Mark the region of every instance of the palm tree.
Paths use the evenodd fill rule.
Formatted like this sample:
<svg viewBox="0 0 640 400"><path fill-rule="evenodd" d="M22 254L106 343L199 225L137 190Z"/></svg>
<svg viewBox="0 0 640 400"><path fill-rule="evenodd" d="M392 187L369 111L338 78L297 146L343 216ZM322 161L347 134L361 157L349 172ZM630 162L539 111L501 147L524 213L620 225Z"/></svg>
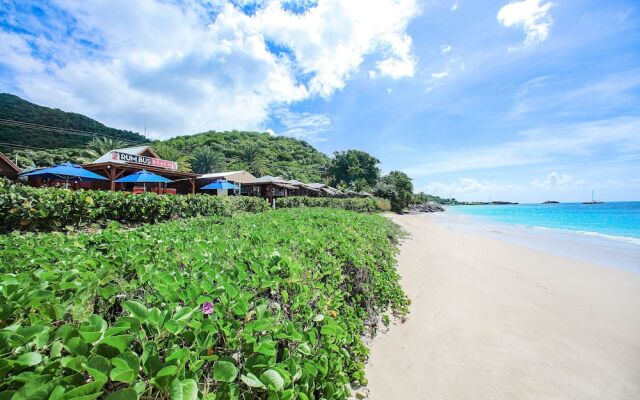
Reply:
<svg viewBox="0 0 640 400"><path fill-rule="evenodd" d="M89 150L91 155L97 158L115 149L127 147L127 142L117 139L108 138L104 137L96 137L91 140L87 145L87 150Z"/></svg>
<svg viewBox="0 0 640 400"><path fill-rule="evenodd" d="M191 158L183 153L182 151L175 147L165 143L161 142L153 145L153 149L160 158L171 161L174 161L178 163L178 170L185 172L191 172L191 163L190 165Z"/></svg>
<svg viewBox="0 0 640 400"><path fill-rule="evenodd" d="M203 146L194 152L192 158L191 164L193 171L199 174L204 174L213 172L222 168L223 164L223 159L220 153L208 146Z"/></svg>
<svg viewBox="0 0 640 400"><path fill-rule="evenodd" d="M240 159L246 170L252 174L258 177L265 175L266 173L265 159L264 159L261 148L254 144L246 144L241 148L240 153Z"/></svg>

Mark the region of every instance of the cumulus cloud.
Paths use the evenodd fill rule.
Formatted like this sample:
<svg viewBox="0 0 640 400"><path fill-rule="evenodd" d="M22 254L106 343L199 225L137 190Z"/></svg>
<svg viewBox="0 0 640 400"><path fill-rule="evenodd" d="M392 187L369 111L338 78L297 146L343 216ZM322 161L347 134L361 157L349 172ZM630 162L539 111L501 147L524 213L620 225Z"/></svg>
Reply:
<svg viewBox="0 0 640 400"><path fill-rule="evenodd" d="M395 79L413 75L416 61L411 52L411 38L406 32L407 23L420 12L415 0L388 0L246 1L241 5L253 5L256 9L248 14L227 0L213 3L189 1L180 3L155 0L99 0L88 2L60 0L44 7L40 20L19 10L10 10L11 20L6 20L0 29L0 66L11 75L11 87L2 87L35 102L87 114L116 127L138 130L145 124L158 136L168 136L212 129L263 129L271 110L317 96L328 98L337 90L343 89L351 76L357 72L366 57L371 57L375 65L375 75Z"/></svg>
<svg viewBox="0 0 640 400"><path fill-rule="evenodd" d="M450 45L443 45L439 48L441 49L441 53L444 54L451 52L452 48L452 46Z"/></svg>
<svg viewBox="0 0 640 400"><path fill-rule="evenodd" d="M521 27L524 31L526 36L524 42L518 46L510 47L512 51L533 46L544 41L548 38L553 21L550 15L550 11L554 4L550 2L544 2L540 0L523 0L509 3L501 8L497 15L497 19L504 27Z"/></svg>
<svg viewBox="0 0 640 400"><path fill-rule="evenodd" d="M575 185L583 184L585 181L576 181L570 176L566 174L560 174L555 171L548 173L545 179L535 179L531 182L531 186L535 187L548 189L558 187L563 187L572 185L577 184Z"/></svg>

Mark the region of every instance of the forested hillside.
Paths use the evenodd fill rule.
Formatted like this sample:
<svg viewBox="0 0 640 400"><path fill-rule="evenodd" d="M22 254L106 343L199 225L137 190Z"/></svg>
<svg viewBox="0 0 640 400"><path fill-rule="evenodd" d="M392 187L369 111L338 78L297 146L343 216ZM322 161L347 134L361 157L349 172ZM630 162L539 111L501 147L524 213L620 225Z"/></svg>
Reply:
<svg viewBox="0 0 640 400"><path fill-rule="evenodd" d="M6 143L43 148L82 148L92 140L91 136L78 133L71 133L53 130L49 128L25 127L23 124L32 124L88 132L93 132L126 141L135 142L147 141L142 135L134 132L110 128L95 120L80 114L40 106L29 102L17 96L6 93L0 93L0 151L8 152L16 148L2 143ZM16 121L22 124L15 124Z"/></svg>
<svg viewBox="0 0 640 400"><path fill-rule="evenodd" d="M177 148L184 154L192 155L192 167L199 172L205 172L206 168L201 171L196 160L206 152L213 158L218 158L219 169L233 170L240 169L246 169L259 176L264 175L278 175L287 178L293 178L304 181L321 181L326 165L329 161L328 157L304 141L286 137L272 136L266 133L234 131L228 132L220 132L211 131L194 135L177 137L161 143Z"/></svg>

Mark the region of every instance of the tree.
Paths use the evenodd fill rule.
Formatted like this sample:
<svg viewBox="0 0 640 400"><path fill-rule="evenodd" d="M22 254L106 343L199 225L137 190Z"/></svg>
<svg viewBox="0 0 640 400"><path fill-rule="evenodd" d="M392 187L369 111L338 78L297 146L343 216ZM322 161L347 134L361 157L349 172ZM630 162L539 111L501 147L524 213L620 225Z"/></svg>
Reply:
<svg viewBox="0 0 640 400"><path fill-rule="evenodd" d="M450 198L446 199L435 195L426 194L423 192L413 195L412 204L422 204L432 202L439 204L456 204L457 202L455 198Z"/></svg>
<svg viewBox="0 0 640 400"><path fill-rule="evenodd" d="M21 168L27 170L39 167L46 167L68 162L76 164L82 164L89 163L97 158L94 152L86 149L64 148L59 149L37 150L24 149L16 150L6 155L12 160Z"/></svg>
<svg viewBox="0 0 640 400"><path fill-rule="evenodd" d="M374 195L390 200L392 211L398 212L402 212L403 209L410 205L413 197L413 187L410 176L400 171L393 171L381 178L374 190Z"/></svg>
<svg viewBox="0 0 640 400"><path fill-rule="evenodd" d="M191 166L194 172L200 174L204 174L213 172L222 169L224 162L222 155L217 151L208 146L203 146L195 151L192 157Z"/></svg>
<svg viewBox="0 0 640 400"><path fill-rule="evenodd" d="M108 138L104 137L98 137L93 139L86 146L87 150L92 151L96 159L112 150L120 148L128 147L127 142L117 139Z"/></svg>
<svg viewBox="0 0 640 400"><path fill-rule="evenodd" d="M335 152L327 167L327 175L331 185L336 186L344 184L352 188L356 188L360 190L365 190L375 185L379 177L380 173L378 166L380 162L378 159L363 151L350 149L352 150L340 151Z"/></svg>
<svg viewBox="0 0 640 400"><path fill-rule="evenodd" d="M177 162L179 171L187 172L191 171L190 157L183 153L177 148L165 143L159 142L160 143L155 143L152 147L158 156L163 159Z"/></svg>
<svg viewBox="0 0 640 400"><path fill-rule="evenodd" d="M251 143L246 143L240 150L240 160L245 169L252 174L258 177L262 176L266 174L266 168L264 164L264 159L263 154L261 148L256 145Z"/></svg>

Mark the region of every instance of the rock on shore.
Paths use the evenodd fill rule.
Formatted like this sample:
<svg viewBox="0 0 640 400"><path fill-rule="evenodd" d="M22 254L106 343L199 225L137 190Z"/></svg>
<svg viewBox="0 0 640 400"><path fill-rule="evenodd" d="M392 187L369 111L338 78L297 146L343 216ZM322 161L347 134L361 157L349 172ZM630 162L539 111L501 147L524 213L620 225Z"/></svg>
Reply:
<svg viewBox="0 0 640 400"><path fill-rule="evenodd" d="M438 204L434 203L425 203L421 204L416 204L409 207L409 211L412 212L422 212L426 213L437 212L444 212L445 208Z"/></svg>

